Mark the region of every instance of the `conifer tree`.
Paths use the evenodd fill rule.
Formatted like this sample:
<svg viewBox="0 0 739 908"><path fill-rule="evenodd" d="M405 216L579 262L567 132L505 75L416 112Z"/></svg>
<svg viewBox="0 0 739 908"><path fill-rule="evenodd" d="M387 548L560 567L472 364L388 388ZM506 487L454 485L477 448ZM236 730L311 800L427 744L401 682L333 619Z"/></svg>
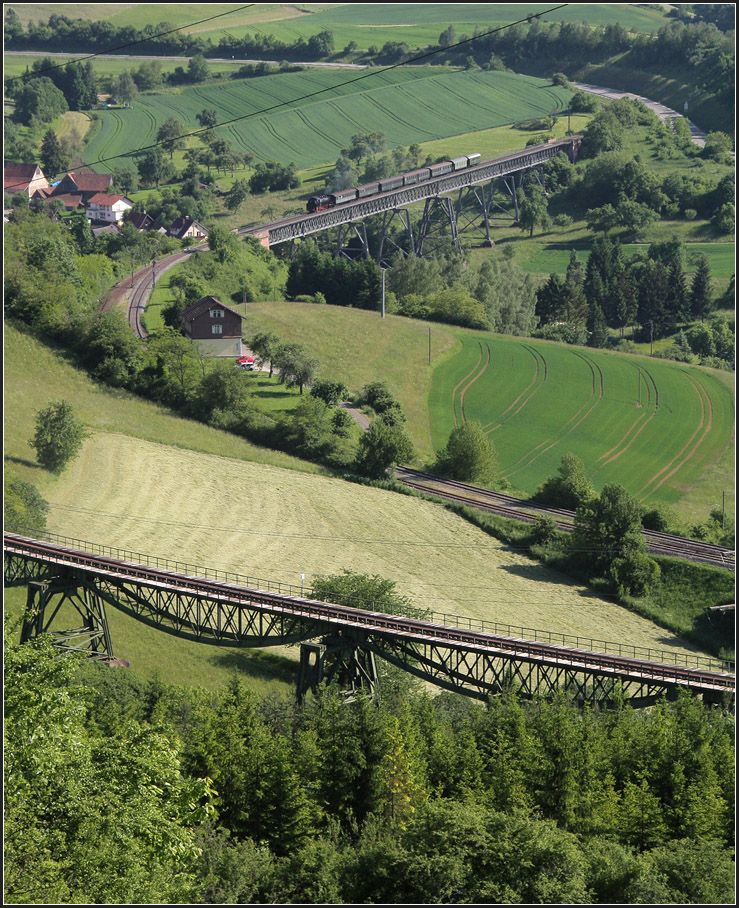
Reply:
<svg viewBox="0 0 739 908"><path fill-rule="evenodd" d="M710 269L707 258L701 254L698 261L698 266L693 278L690 296L690 310L693 317L703 321L711 312L713 302Z"/></svg>

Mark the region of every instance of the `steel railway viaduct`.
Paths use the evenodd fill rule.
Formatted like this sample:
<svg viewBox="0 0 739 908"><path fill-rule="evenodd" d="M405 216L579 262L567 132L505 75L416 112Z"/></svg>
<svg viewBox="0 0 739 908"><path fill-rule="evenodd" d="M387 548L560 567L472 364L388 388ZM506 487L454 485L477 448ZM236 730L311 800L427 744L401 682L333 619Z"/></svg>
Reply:
<svg viewBox="0 0 739 908"><path fill-rule="evenodd" d="M558 153L565 153L574 164L583 138L576 135L561 140L554 140L495 158L456 172L335 206L327 210L285 218L262 226L243 228L236 232L241 236L255 236L266 248L316 236L332 228L337 228L336 241L332 245L336 255L347 254L347 242L352 241L351 257L373 258L381 265L395 251L411 252L420 257L427 251L429 242L435 239L460 247L460 233L474 231L483 245L493 246L490 228L495 220L519 221L518 193L524 174L530 172L540 182L539 169ZM376 248L371 254L365 223L366 217L383 216ZM423 213L415 230L406 206L424 201Z"/></svg>
<svg viewBox="0 0 739 908"><path fill-rule="evenodd" d="M601 641L575 641L576 645L551 642L561 635L531 634L539 639L527 639L498 632L498 627L475 620L416 614L388 614L373 602L354 608L306 598L301 590L266 584L221 571L215 572L75 541L43 541L5 532L4 537L4 571L7 584L27 584L28 596L21 640L49 632L59 649L82 652L110 662L113 652L105 609L109 604L158 629L203 643L249 647L291 644L302 646L296 687L300 700L323 681L337 680L344 690L378 689L375 657L381 658L433 684L481 700L514 688L522 698L566 692L578 702L606 704L618 698L640 707L685 690L702 697L705 702L733 704L735 683L734 664L697 656L641 650L621 644L591 646ZM56 630L52 627L76 612L83 624L78 628Z"/></svg>

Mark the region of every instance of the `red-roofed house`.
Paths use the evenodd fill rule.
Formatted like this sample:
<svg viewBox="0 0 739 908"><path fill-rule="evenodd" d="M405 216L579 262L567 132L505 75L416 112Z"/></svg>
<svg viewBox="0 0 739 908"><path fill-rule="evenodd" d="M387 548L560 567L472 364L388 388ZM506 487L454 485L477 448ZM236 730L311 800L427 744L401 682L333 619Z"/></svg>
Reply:
<svg viewBox="0 0 739 908"><path fill-rule="evenodd" d="M82 195L84 203L88 201L93 195L105 192L113 185L113 177L109 174L98 174L90 172L76 173L71 171L55 186L55 194L78 193Z"/></svg>
<svg viewBox="0 0 739 908"><path fill-rule="evenodd" d="M82 199L81 195L72 193L58 194L55 193L48 198L61 201L67 211L73 211L82 205Z"/></svg>
<svg viewBox="0 0 739 908"><path fill-rule="evenodd" d="M29 164L10 162L5 162L4 167L4 191L12 195L18 192L26 192L30 198L37 189L49 189L49 183L38 164L33 163Z"/></svg>
<svg viewBox="0 0 739 908"><path fill-rule="evenodd" d="M242 357L242 317L238 312L222 303L213 296L206 296L186 309L182 314L183 327L186 334L205 356Z"/></svg>
<svg viewBox="0 0 739 908"><path fill-rule="evenodd" d="M124 196L104 192L100 192L90 197L85 203L86 215L89 220L118 224L122 223L125 214L133 208L133 203Z"/></svg>

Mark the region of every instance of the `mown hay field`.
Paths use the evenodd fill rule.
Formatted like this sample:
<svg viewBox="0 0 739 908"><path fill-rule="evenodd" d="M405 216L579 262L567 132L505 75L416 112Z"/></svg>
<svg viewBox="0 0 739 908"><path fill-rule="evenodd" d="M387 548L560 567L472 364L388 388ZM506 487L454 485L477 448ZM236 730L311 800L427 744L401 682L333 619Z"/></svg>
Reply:
<svg viewBox="0 0 739 908"><path fill-rule="evenodd" d="M504 338L478 332L458 332L463 347L434 371L429 409L434 446L441 449L455 425L474 420L481 424L494 444L500 460L501 475L515 488L532 493L546 477L554 474L564 454L571 452L581 457L596 488L617 481L642 502L675 504L699 479L725 456L733 443L733 395L729 382L713 371L636 356L615 354L519 338Z"/></svg>
<svg viewBox="0 0 739 908"><path fill-rule="evenodd" d="M692 648L644 619L581 587L507 547L437 504L341 480L187 451L127 436L96 432L46 495L51 505L48 529L60 534L189 564L188 573L201 573L201 567L237 572L259 586L280 583L308 590L314 575L340 573L344 568L389 579L417 606L440 614L479 618L525 628L551 631L666 650ZM295 656L294 648L281 653Z"/></svg>
<svg viewBox="0 0 739 908"><path fill-rule="evenodd" d="M105 159L128 154L154 143L157 131L167 117L177 117L190 132L201 128L195 117L205 108L216 109L219 122L239 121L218 130L238 151L252 153L258 161L294 162L300 169L335 160L342 148L349 146L352 135L370 130L384 132L390 147L420 143L543 116L566 108L570 92L532 77L500 72L451 72L440 68L422 67L389 71L365 71L355 74L328 71L289 73L185 89L178 94L140 96L131 108L100 111L101 129L86 148L86 157L99 171L109 164Z"/></svg>

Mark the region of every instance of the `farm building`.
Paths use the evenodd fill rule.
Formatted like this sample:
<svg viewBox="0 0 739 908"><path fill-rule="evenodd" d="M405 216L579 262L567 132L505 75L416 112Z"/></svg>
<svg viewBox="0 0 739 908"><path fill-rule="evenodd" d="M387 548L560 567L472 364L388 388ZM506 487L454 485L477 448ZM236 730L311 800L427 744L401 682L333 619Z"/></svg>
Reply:
<svg viewBox="0 0 739 908"><path fill-rule="evenodd" d="M193 238L202 239L206 239L209 234L208 230L202 225L190 217L178 217L172 224L167 231L168 235L177 239Z"/></svg>
<svg viewBox="0 0 739 908"><path fill-rule="evenodd" d="M34 163L28 164L23 163L5 162L4 167L4 191L12 195L18 192L25 192L31 198L37 190L48 190L50 185L39 165Z"/></svg>
<svg viewBox="0 0 739 908"><path fill-rule="evenodd" d="M83 202L87 203L91 197L99 193L106 193L113 185L112 175L106 174L98 174L90 172L80 173L70 172L55 186L54 196L66 194L81 194Z"/></svg>
<svg viewBox="0 0 739 908"><path fill-rule="evenodd" d="M242 357L242 317L238 312L222 303L214 296L206 296L186 309L182 314L182 320L184 332L204 355L222 357Z"/></svg>

